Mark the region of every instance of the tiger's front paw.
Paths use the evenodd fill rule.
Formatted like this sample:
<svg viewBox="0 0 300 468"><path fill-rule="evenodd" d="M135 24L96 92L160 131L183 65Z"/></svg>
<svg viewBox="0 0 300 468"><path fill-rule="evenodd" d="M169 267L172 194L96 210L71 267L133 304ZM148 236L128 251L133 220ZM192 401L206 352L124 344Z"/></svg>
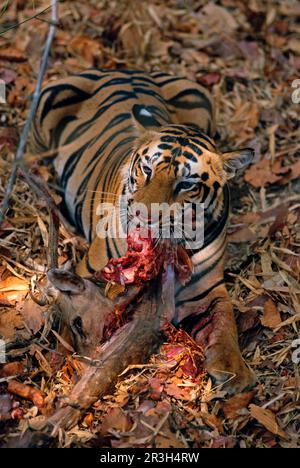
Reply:
<svg viewBox="0 0 300 468"><path fill-rule="evenodd" d="M205 362L207 371L213 379L216 385L221 385L223 390L224 390L230 395L243 392L244 390L252 388L256 383L257 379L255 374L245 363L239 351L233 348L229 349L219 344L218 344L207 349L206 353L206 360Z"/></svg>

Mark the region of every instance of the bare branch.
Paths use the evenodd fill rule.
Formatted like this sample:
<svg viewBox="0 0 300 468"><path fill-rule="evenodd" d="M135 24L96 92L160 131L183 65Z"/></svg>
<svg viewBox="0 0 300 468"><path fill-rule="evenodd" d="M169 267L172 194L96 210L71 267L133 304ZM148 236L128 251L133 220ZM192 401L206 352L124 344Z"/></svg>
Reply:
<svg viewBox="0 0 300 468"><path fill-rule="evenodd" d="M59 234L60 220L61 216L58 210L52 197L48 191L36 177L31 176L25 164L21 162L20 168L31 190L40 198L44 199L47 205L49 213L49 244L47 250L47 261L49 269L58 268L58 238Z"/></svg>
<svg viewBox="0 0 300 468"><path fill-rule="evenodd" d="M58 21L57 4L57 0L51 0L51 22L40 66L37 82L33 96L31 108L21 135L11 175L8 181L4 198L0 206L0 223L4 220L6 212L9 207L9 202L17 176L18 169L23 160L31 125L37 108L39 97L47 66L50 51L55 34L57 21Z"/></svg>
<svg viewBox="0 0 300 468"><path fill-rule="evenodd" d="M4 35L7 32L13 29L15 29L19 27L21 25L25 23L34 19L38 19L41 20L43 19L38 17L52 8L51 5L39 12L33 16L22 21L11 26L4 30L5 31L0 32L0 36ZM5 8L0 14L0 18L2 17L6 10ZM52 22L46 21L50 23L50 24L57 25L57 23L52 20L50 21Z"/></svg>
<svg viewBox="0 0 300 468"><path fill-rule="evenodd" d="M7 0L6 5L5 3L0 12L0 19L3 16L8 9L9 5L10 7L10 1L12 0Z"/></svg>

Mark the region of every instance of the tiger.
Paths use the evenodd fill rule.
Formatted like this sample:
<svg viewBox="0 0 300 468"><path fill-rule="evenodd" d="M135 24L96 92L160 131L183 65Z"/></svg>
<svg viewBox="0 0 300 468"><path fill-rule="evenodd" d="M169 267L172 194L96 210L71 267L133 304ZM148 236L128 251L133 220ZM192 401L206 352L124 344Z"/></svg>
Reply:
<svg viewBox="0 0 300 468"><path fill-rule="evenodd" d="M103 216L98 207L106 203L114 205L116 218L124 215L118 199L125 199L127 204L142 203L146 205L166 203L201 203L204 208L204 241L201 247L186 249L193 267L191 279L184 285L176 282L174 325L184 328L205 351L205 368L215 383L222 386L230 394L241 392L255 384L255 374L243 359L239 346L237 329L232 304L225 283L224 276L227 229L230 205L229 182L237 172L247 167L253 159L254 151L250 148L220 152L215 141L216 128L214 103L210 92L197 82L158 71L148 73L137 70L108 70L90 69L80 73L48 84L41 92L32 130L32 149L40 154L51 150L55 152L54 166L70 220L88 241L89 248L75 270L82 277L89 278L104 267L110 259L122 257L126 252L127 244L123 236L97 236L97 227Z"/></svg>

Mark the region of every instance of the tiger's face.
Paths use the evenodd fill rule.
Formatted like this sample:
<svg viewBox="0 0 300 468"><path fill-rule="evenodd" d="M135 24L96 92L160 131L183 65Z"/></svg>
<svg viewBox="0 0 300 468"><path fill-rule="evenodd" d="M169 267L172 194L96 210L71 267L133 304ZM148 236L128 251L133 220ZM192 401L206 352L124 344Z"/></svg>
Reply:
<svg viewBox="0 0 300 468"><path fill-rule="evenodd" d="M223 203L223 187L230 178L234 176L236 170L246 166L253 160L254 150L246 149L222 154L217 151L215 143L212 139L198 129L176 125L171 125L157 132L149 131L140 139L132 156L131 163L128 171L127 196L129 202L144 204L150 213L152 204L161 204L166 203L170 205L177 203L183 205L187 203L195 204L200 203L204 205L206 218L210 217L216 220L222 211Z"/></svg>

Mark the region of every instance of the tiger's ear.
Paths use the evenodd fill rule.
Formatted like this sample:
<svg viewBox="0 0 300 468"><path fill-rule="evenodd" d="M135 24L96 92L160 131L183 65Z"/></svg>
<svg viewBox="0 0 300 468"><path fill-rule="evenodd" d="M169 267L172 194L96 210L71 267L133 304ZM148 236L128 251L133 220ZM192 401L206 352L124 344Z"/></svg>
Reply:
<svg viewBox="0 0 300 468"><path fill-rule="evenodd" d="M149 106L135 104L132 109L133 119L135 127L137 130L139 135L143 135L146 132L153 132L157 131L161 124L156 118L153 114Z"/></svg>
<svg viewBox="0 0 300 468"><path fill-rule="evenodd" d="M222 154L222 158L224 163L224 169L226 173L228 179L233 178L239 170L246 168L252 162L255 155L255 151L250 148L245 148L240 150L228 152Z"/></svg>

